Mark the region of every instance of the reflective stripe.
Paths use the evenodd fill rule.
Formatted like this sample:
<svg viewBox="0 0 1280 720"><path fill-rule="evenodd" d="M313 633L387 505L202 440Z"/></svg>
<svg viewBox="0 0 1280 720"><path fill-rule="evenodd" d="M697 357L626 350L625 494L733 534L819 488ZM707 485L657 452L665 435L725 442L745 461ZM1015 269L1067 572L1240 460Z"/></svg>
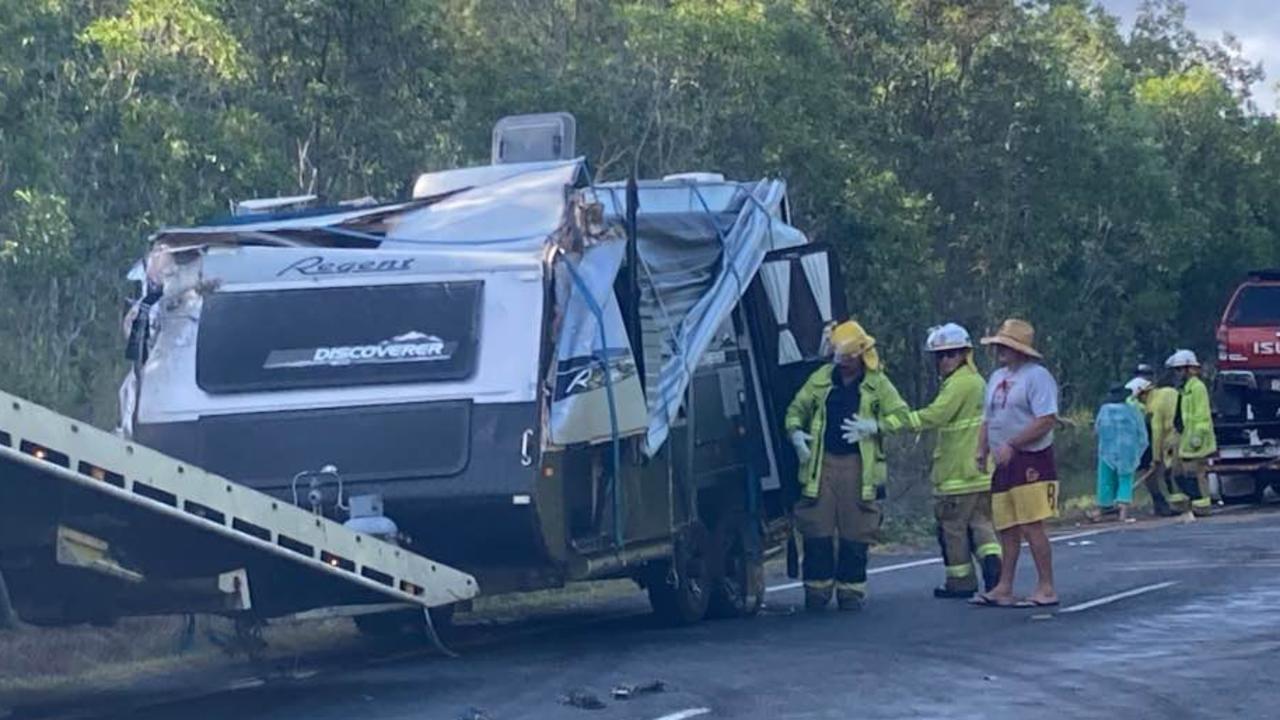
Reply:
<svg viewBox="0 0 1280 720"><path fill-rule="evenodd" d="M1169 502L1185 502L1189 499L1187 495L1179 492L1180 493L1172 493L1167 496L1166 500Z"/></svg>
<svg viewBox="0 0 1280 720"><path fill-rule="evenodd" d="M945 566L945 572L947 577L952 578L960 578L969 577L973 572L972 563L966 563L962 565L951 565Z"/></svg>
<svg viewBox="0 0 1280 720"><path fill-rule="evenodd" d="M983 422L983 417L978 416L959 420L944 425L940 428L940 432L953 432L970 430L981 426Z"/></svg>
<svg viewBox="0 0 1280 720"><path fill-rule="evenodd" d="M883 485L881 484L873 484L866 481L866 477L864 473L864 478L862 486L862 500L865 502L875 502L877 499L877 489Z"/></svg>
<svg viewBox="0 0 1280 720"><path fill-rule="evenodd" d="M851 583L841 582L836 584L837 592L854 592L865 595L867 586L866 582Z"/></svg>
<svg viewBox="0 0 1280 720"><path fill-rule="evenodd" d="M936 487L935 494L946 496L967 494L977 492L984 492L990 490L991 478L985 475L974 478L953 479L940 482Z"/></svg>
<svg viewBox="0 0 1280 720"><path fill-rule="evenodd" d="M1211 507L1211 500L1208 498L1197 498L1190 503L1194 507Z"/></svg>
<svg viewBox="0 0 1280 720"><path fill-rule="evenodd" d="M817 590L829 590L836 583L832 578L827 580L805 580L804 583L805 587Z"/></svg>
<svg viewBox="0 0 1280 720"><path fill-rule="evenodd" d="M977 554L981 557L996 556L998 557L1002 555L1002 550L999 543L987 543L980 545L977 549Z"/></svg>

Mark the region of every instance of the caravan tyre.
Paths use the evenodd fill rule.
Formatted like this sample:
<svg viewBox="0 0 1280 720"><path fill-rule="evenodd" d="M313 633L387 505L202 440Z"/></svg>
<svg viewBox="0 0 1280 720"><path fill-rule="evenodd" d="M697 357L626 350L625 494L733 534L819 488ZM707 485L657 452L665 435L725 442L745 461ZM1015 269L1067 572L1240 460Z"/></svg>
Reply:
<svg viewBox="0 0 1280 720"><path fill-rule="evenodd" d="M658 617L663 623L671 625L688 625L698 622L706 616L712 592L709 533L701 523L695 522L679 535L671 560L650 564L645 582L651 606Z"/></svg>
<svg viewBox="0 0 1280 720"><path fill-rule="evenodd" d="M712 543L712 566L714 575L708 617L719 618L742 618L755 616L762 607L765 590L764 561L761 553L752 550L758 543L752 538L756 530L743 512L727 513L717 524Z"/></svg>

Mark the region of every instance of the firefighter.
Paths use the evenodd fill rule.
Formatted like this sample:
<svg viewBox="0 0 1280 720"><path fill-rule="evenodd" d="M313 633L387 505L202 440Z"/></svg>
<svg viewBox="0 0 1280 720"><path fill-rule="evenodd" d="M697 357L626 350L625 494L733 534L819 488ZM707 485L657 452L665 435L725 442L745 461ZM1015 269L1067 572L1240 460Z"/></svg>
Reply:
<svg viewBox="0 0 1280 720"><path fill-rule="evenodd" d="M929 330L925 347L933 357L942 382L937 397L925 408L885 419L878 429L883 432L936 430L938 434L933 455L932 476L938 539L945 566L945 583L933 590L936 598L970 598L979 588L972 557L978 558L986 589L990 590L998 582L1001 563L1001 549L991 519L990 474L976 464L979 430L982 424L985 381L974 364L972 340L968 332L958 324L949 323ZM876 429L867 421L863 431Z"/></svg>
<svg viewBox="0 0 1280 720"><path fill-rule="evenodd" d="M847 436L841 425L856 416L879 421L908 409L882 368L873 340L857 322L847 321L832 328L830 342L835 360L817 369L798 392L786 412L785 427L798 454L802 496L795 506L796 523L804 539L803 570L806 609L821 610L829 604L834 589L841 610L861 610L866 598L866 573L868 546L875 540L882 519L880 502L883 498L887 469L883 447L876 436Z"/></svg>
<svg viewBox="0 0 1280 720"><path fill-rule="evenodd" d="M1174 370L1178 377L1179 393L1173 425L1179 433L1177 481L1181 491L1191 498L1189 503L1181 503L1177 509L1184 512L1187 520L1210 515L1212 502L1208 480L1208 458L1216 453L1217 447L1208 390L1200 375L1200 363L1192 350L1177 350L1165 364Z"/></svg>
<svg viewBox="0 0 1280 720"><path fill-rule="evenodd" d="M1187 503L1188 497L1171 484L1172 476L1171 468L1176 465L1178 438L1174 425L1174 421L1179 393L1175 388L1156 386L1150 378L1140 375L1132 379L1126 386L1147 417L1150 445L1143 462L1143 483L1152 498L1154 513L1160 516L1169 516L1178 514L1171 506Z"/></svg>

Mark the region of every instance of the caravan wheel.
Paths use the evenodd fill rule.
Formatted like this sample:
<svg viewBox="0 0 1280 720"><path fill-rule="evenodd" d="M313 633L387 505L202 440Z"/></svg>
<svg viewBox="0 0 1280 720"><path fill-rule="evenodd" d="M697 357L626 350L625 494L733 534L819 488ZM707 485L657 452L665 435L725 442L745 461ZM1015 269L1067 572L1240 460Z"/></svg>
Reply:
<svg viewBox="0 0 1280 720"><path fill-rule="evenodd" d="M712 557L715 574L710 601L709 616L717 618L741 618L756 616L763 605L765 589L764 561L759 552L752 552L754 527L744 513L730 513L725 515L717 525L713 538Z"/></svg>
<svg viewBox="0 0 1280 720"><path fill-rule="evenodd" d="M673 558L669 561L651 564L646 582L650 603L655 613L664 623L674 625L689 625L701 620L707 615L712 589L712 567L709 561L710 537L704 525L695 522L687 528L677 541Z"/></svg>

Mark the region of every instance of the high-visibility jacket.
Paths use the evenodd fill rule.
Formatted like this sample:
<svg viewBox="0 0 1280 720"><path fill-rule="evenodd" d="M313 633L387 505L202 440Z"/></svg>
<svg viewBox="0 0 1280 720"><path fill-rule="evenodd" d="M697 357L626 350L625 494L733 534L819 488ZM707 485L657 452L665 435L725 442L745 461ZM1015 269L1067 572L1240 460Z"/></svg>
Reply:
<svg viewBox="0 0 1280 720"><path fill-rule="evenodd" d="M1178 456L1178 437L1175 423L1179 394L1177 389L1169 387L1159 387L1150 391L1147 395L1144 407L1150 419L1151 445L1153 456L1167 467L1172 467Z"/></svg>
<svg viewBox="0 0 1280 720"><path fill-rule="evenodd" d="M976 459L980 430L983 420L985 381L975 369L965 363L944 379L936 397L927 407L898 416L891 416L882 423L882 429L888 432L938 430L938 437L934 449L931 475L935 496L957 495L990 490L991 476L976 465Z"/></svg>
<svg viewBox="0 0 1280 720"><path fill-rule="evenodd" d="M1207 457L1217 452L1217 447L1208 390L1203 381L1197 376L1189 376L1181 390L1178 409L1183 426L1179 448L1180 457L1184 459L1198 459Z"/></svg>
<svg viewBox="0 0 1280 720"><path fill-rule="evenodd" d="M809 462L801 467L799 477L804 497L818 498L824 446L825 432L828 420L826 413L827 399L833 386L832 373L835 365L825 364L812 373L788 407L785 419L785 427L788 434L798 430L806 431L812 438L811 455ZM909 408L884 372L868 370L864 372L860 387L859 418L874 419L883 426L888 417L907 412ZM864 501L874 501L887 478L887 464L880 434L862 439L858 445L862 468L862 495ZM836 418L833 422L841 422L845 418Z"/></svg>

